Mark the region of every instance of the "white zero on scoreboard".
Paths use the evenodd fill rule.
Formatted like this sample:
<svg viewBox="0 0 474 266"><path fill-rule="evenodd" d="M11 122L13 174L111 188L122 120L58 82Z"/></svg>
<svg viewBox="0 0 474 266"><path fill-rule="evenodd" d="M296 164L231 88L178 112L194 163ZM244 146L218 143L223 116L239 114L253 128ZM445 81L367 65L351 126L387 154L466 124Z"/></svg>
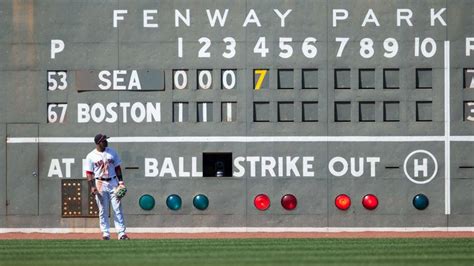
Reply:
<svg viewBox="0 0 474 266"><path fill-rule="evenodd" d="M212 70L199 70L198 73L198 81L199 89L203 89L206 90L211 88L212 84Z"/></svg>
<svg viewBox="0 0 474 266"><path fill-rule="evenodd" d="M198 89L202 89L206 90L212 88L213 80L212 69L202 69L197 71L197 77ZM173 86L175 89L182 90L188 88L188 70L173 70ZM221 74L222 88L230 90L235 88L236 84L236 70L232 70L226 69L228 70L222 70Z"/></svg>
<svg viewBox="0 0 474 266"><path fill-rule="evenodd" d="M221 80L222 78L222 84L223 88L228 89L234 89L236 84L236 75L235 70L223 70Z"/></svg>

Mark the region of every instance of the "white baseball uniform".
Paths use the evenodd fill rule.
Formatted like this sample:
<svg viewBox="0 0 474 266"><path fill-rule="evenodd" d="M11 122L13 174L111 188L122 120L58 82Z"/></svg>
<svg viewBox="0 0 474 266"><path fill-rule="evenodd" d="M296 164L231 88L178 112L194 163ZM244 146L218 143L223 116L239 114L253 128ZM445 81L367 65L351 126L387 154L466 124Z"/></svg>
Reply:
<svg viewBox="0 0 474 266"><path fill-rule="evenodd" d="M86 173L94 175L96 185L98 192L96 195L96 201L98 206L99 212L100 229L101 229L103 236L107 236L110 237L109 212L109 202L111 202L114 213L114 222L119 238L124 235L126 230L121 203L121 202L116 196L114 192L115 189L118 185L118 180L116 176L115 168L121 164L121 159L115 150L109 147L106 147L103 153L96 149L92 150L86 157Z"/></svg>

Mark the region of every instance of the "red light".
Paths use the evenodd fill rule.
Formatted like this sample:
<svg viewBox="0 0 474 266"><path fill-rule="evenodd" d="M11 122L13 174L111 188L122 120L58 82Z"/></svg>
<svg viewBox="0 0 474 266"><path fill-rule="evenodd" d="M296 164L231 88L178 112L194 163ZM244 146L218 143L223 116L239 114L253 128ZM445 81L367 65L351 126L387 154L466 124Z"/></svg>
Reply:
<svg viewBox="0 0 474 266"><path fill-rule="evenodd" d="M364 196L362 200L362 203L365 208L369 210L374 210L378 205L378 200L376 196L372 194L368 194Z"/></svg>
<svg viewBox="0 0 474 266"><path fill-rule="evenodd" d="M292 210L296 208L297 204L297 200L295 196L291 194L287 194L283 196L281 200L281 203L284 209L288 210Z"/></svg>
<svg viewBox="0 0 474 266"><path fill-rule="evenodd" d="M341 194L336 197L335 202L336 207L341 210L348 210L351 205L351 201L350 197L345 194Z"/></svg>
<svg viewBox="0 0 474 266"><path fill-rule="evenodd" d="M263 194L258 194L254 199L254 205L258 210L263 211L267 210L270 206L270 199L267 195Z"/></svg>

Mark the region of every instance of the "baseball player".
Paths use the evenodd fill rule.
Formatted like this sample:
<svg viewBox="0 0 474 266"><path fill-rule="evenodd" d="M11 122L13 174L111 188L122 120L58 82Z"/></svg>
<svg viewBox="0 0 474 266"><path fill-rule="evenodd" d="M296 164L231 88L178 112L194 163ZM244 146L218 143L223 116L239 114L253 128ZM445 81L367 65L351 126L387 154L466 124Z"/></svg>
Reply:
<svg viewBox="0 0 474 266"><path fill-rule="evenodd" d="M107 136L102 134L97 134L94 139L96 148L89 153L86 158L86 172L91 194L95 195L96 201L98 206L100 226L103 240L110 240L109 209L109 203L112 204L114 215L114 222L118 235L118 240L128 240L129 238L126 233L126 228L124 220L120 197L117 192L117 187L121 188L125 188L120 166L121 160L116 151L108 146Z"/></svg>

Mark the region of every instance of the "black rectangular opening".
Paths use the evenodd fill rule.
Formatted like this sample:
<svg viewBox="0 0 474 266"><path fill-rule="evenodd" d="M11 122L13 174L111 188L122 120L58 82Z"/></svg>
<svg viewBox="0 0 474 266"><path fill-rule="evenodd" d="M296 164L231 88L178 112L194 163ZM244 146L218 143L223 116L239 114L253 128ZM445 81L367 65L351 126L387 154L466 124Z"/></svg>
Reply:
<svg viewBox="0 0 474 266"><path fill-rule="evenodd" d="M253 121L256 122L270 122L269 116L270 117L269 113L270 107L270 103L268 102L254 102L253 105L254 109L253 116Z"/></svg>
<svg viewBox="0 0 474 266"><path fill-rule="evenodd" d="M474 88L470 85L473 84L472 79L474 79L474 73L474 68L464 68L463 71L463 88L467 89L470 88ZM472 73L473 73L473 74L469 74Z"/></svg>
<svg viewBox="0 0 474 266"><path fill-rule="evenodd" d="M302 89L318 89L318 69L316 68L314 69L302 69Z"/></svg>
<svg viewBox="0 0 474 266"><path fill-rule="evenodd" d="M335 122L351 122L351 102L347 102L343 101L345 102L335 102L334 105L334 116Z"/></svg>
<svg viewBox="0 0 474 266"><path fill-rule="evenodd" d="M350 89L350 69L334 69L334 85L335 89Z"/></svg>
<svg viewBox="0 0 474 266"><path fill-rule="evenodd" d="M432 102L430 101L417 101L416 104L416 121L419 122L431 122L432 120L432 113L431 115L432 109Z"/></svg>
<svg viewBox="0 0 474 266"><path fill-rule="evenodd" d="M375 89L375 69L359 69L359 89Z"/></svg>
<svg viewBox="0 0 474 266"><path fill-rule="evenodd" d="M467 121L472 122L472 118L470 114L472 109L470 107L473 103L474 105L474 101L464 101L463 106L463 121Z"/></svg>
<svg viewBox="0 0 474 266"><path fill-rule="evenodd" d="M399 69L397 68L389 68L387 69L383 69L383 88L386 89L400 89L400 83L399 85L400 80L399 73Z"/></svg>
<svg viewBox="0 0 474 266"><path fill-rule="evenodd" d="M294 80L294 70L292 69L278 69L278 73L277 86L278 89L294 89L294 84L293 86Z"/></svg>
<svg viewBox="0 0 474 266"><path fill-rule="evenodd" d="M359 102L359 122L375 122L375 102Z"/></svg>
<svg viewBox="0 0 474 266"><path fill-rule="evenodd" d="M432 69L430 68L417 68L416 71L416 89L432 89Z"/></svg>
<svg viewBox="0 0 474 266"><path fill-rule="evenodd" d="M222 152L217 153L203 153L203 177L232 177L232 153Z"/></svg>
<svg viewBox="0 0 474 266"><path fill-rule="evenodd" d="M400 120L399 107L400 102L396 101L386 101L384 102L383 103L383 121L386 122L399 122Z"/></svg>

